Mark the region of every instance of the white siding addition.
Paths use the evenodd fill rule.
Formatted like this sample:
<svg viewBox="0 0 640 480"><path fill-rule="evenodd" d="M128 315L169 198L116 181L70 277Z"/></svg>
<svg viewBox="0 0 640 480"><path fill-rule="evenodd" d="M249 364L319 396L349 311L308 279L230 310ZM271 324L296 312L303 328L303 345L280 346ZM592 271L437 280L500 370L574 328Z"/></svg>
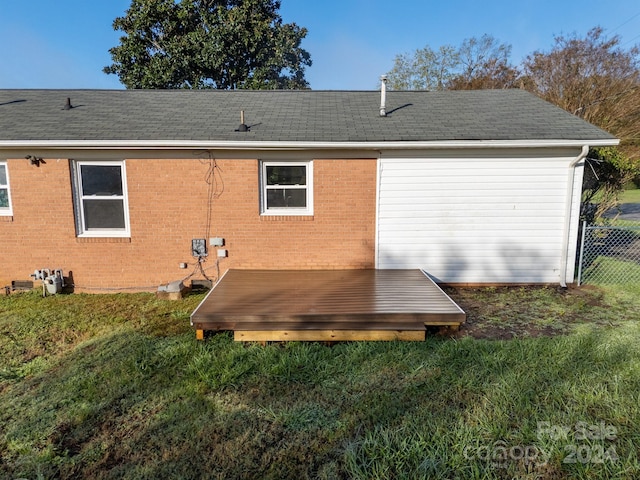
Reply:
<svg viewBox="0 0 640 480"><path fill-rule="evenodd" d="M567 193L571 162L579 152L572 150L532 157L517 151L505 154L495 150L492 155L463 156L452 152L420 158L384 158L380 160L377 247L377 267L385 269L408 268L422 268L438 281L456 283L560 283L563 252L563 236L567 235L566 227ZM574 202L571 215L577 215L583 167L579 166L576 172ZM568 251L575 256L577 232L572 228ZM573 271L573 259L569 258L570 276Z"/></svg>

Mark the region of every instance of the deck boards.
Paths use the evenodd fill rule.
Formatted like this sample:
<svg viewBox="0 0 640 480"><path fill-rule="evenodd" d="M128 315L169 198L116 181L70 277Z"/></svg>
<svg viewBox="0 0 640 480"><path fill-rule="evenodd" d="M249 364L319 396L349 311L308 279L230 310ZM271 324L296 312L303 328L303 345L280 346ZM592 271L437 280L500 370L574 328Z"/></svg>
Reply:
<svg viewBox="0 0 640 480"><path fill-rule="evenodd" d="M278 332L288 339L322 337L358 337L357 332L378 332L358 336L402 337L411 335L403 332L424 331L426 325L458 325L465 321L465 314L435 283L419 270L305 270L301 271L229 270L191 316L192 325L198 330L234 330L237 337L252 338L278 335L254 332Z"/></svg>

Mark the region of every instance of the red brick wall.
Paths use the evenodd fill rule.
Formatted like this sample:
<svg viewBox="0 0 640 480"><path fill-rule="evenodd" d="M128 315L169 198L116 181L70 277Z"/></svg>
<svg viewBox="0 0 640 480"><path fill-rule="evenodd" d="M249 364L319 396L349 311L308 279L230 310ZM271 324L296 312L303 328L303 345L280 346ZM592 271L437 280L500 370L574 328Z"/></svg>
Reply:
<svg viewBox="0 0 640 480"><path fill-rule="evenodd" d="M0 217L0 287L9 284L11 280L26 280L35 268L62 268L66 276L70 270L78 290L92 290L126 288L152 290L163 283L184 278L194 270L195 261L191 254L191 238L224 237L229 255L218 262L221 273L230 268L259 269L373 268L374 262L376 159L342 160L314 160L314 217L266 217L259 214L258 160L217 160L217 187L211 206L211 231L206 233L209 186L206 182L209 161L189 158L173 160L126 160L131 239L76 238L69 160L45 159L46 163L37 168L24 159L8 161L13 212L13 218ZM217 247L210 247L209 256L203 266L209 276L216 278ZM187 270L178 268L181 262L190 263Z"/></svg>

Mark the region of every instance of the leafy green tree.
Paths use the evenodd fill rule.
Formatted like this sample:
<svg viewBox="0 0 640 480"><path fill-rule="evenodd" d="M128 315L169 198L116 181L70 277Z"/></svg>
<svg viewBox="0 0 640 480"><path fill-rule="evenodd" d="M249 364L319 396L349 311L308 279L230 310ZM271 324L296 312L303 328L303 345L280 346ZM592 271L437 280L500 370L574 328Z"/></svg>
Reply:
<svg viewBox="0 0 640 480"><path fill-rule="evenodd" d="M309 88L304 76L304 68L311 65L310 54L299 46L308 32L294 23L284 24L278 12L280 7L280 0L133 0L125 16L114 19L113 28L124 33L118 46L109 50L114 64L103 68L106 74L116 74L127 88L141 88L294 89Z"/></svg>
<svg viewBox="0 0 640 480"><path fill-rule="evenodd" d="M613 147L592 148L587 157L583 184L582 199L582 217L590 223L602 217L604 213L619 204L619 195L630 181L640 174L640 163L621 152L619 148Z"/></svg>

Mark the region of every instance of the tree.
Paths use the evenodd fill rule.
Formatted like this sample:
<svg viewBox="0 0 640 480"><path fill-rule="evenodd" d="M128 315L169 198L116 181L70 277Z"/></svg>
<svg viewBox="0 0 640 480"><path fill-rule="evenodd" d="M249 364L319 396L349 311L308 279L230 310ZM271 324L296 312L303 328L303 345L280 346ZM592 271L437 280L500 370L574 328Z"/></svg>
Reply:
<svg viewBox="0 0 640 480"><path fill-rule="evenodd" d="M397 89L417 89L432 90L498 88L511 88L517 85L520 72L508 63L512 46L500 43L493 37L486 34L479 38L474 37L464 40L460 46L444 45L435 50L428 46L417 50L413 54L396 56L394 66L387 76L390 88Z"/></svg>
<svg viewBox="0 0 640 480"><path fill-rule="evenodd" d="M109 50L114 64L103 68L106 74L116 74L127 88L189 88L246 89L309 88L304 76L304 68L311 65L310 54L299 46L308 32L294 23L284 24L278 12L280 0L133 0L125 16L116 18L113 23L113 29L124 32L119 45Z"/></svg>
<svg viewBox="0 0 640 480"><path fill-rule="evenodd" d="M526 57L521 67L513 67L509 62L511 47L488 35L465 40L460 47L445 46L436 51L427 46L411 55L396 56L394 67L388 74L391 88L440 90L445 89L524 88L552 103L619 137L622 141L619 148L592 149L585 177L583 211L591 211L597 218L607 209L617 204L618 194L630 180L640 181L640 50L637 46L624 51L619 37L605 38L602 28L596 27L588 32L584 39L575 35L555 37L555 44L549 52L537 51ZM595 198L599 199L597 205L590 204Z"/></svg>
<svg viewBox="0 0 640 480"><path fill-rule="evenodd" d="M625 185L640 173L640 50L636 47L626 50L621 49L619 37L606 38L601 28L597 27L589 31L585 38L559 36L555 38L555 44L549 52L534 52L525 59L523 67L525 77L524 84L526 88L546 100L612 133L621 139L620 148L603 148L590 150L583 188L583 215L590 220L601 217L604 212L618 203L618 195ZM592 202L597 195L597 204Z"/></svg>
<svg viewBox="0 0 640 480"><path fill-rule="evenodd" d="M605 38L600 27L589 30L585 38L557 36L554 47L547 53L536 51L525 59L523 67L525 78L524 84L526 88L546 100L608 131L621 138L621 150L630 157L637 157L640 153L640 50L636 47L626 50L621 49L619 37Z"/></svg>
<svg viewBox="0 0 640 480"><path fill-rule="evenodd" d="M387 73L388 84L390 88L398 90L442 90L446 88L459 62L457 52L454 47L446 45L434 50L427 46L425 48L416 50L412 56L406 55L400 55L396 56L393 69Z"/></svg>
<svg viewBox="0 0 640 480"><path fill-rule="evenodd" d="M448 88L453 90L494 89L514 88L518 85L520 74L518 69L510 65L509 60L511 52L511 46L506 44L499 44L493 36L484 35L479 39L474 37L464 40L458 51L458 55L461 72L449 81Z"/></svg>
<svg viewBox="0 0 640 480"><path fill-rule="evenodd" d="M636 176L640 175L640 162L630 158L615 147L592 148L587 157L584 175L582 195L581 216L591 224L595 219L601 218L604 213L618 205L619 201L618 197L620 192L624 189L626 184L633 180Z"/></svg>

